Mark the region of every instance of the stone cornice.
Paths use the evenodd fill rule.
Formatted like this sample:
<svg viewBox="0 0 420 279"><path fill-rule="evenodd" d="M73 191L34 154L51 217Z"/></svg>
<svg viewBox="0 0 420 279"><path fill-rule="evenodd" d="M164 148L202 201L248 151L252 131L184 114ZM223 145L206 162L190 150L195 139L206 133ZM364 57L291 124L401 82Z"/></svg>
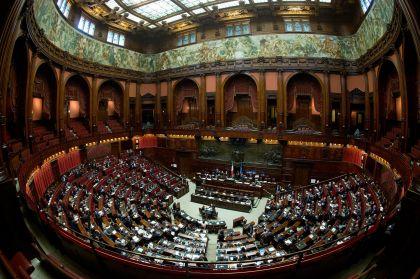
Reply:
<svg viewBox="0 0 420 279"><path fill-rule="evenodd" d="M337 73L346 72L350 74L362 73L364 69L369 68L378 63L383 56L387 53L396 42L401 30L402 14L398 5L395 5L393 17L392 21L383 37L370 49L363 56L356 60L348 60L325 58L310 58L304 57L300 58L292 57L260 57L252 59L246 59L222 61L218 61L182 67L151 73L147 73L109 66L87 61L76 57L62 50L49 41L44 35L42 29L39 29L35 19L33 9L29 9L26 18L28 34L38 51L51 60L58 64L66 67L70 70L110 78L136 80L142 80L142 82L152 82L169 78L174 79L189 76L196 76L202 74L213 74L216 72L221 72L225 73L243 71L287 71L302 70Z"/></svg>

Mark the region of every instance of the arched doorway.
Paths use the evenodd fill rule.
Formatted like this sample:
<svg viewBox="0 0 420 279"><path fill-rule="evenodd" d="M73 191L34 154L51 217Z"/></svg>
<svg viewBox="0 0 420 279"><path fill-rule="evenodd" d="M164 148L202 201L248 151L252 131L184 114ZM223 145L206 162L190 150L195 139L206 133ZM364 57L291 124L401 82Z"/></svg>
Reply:
<svg viewBox="0 0 420 279"><path fill-rule="evenodd" d="M111 79L101 84L98 93L98 107L97 122L98 132L103 133L120 132L124 130L122 123L123 105L123 91L121 85Z"/></svg>
<svg viewBox="0 0 420 279"><path fill-rule="evenodd" d="M226 122L226 126L234 129L251 130L257 129L258 108L257 87L255 81L250 76L242 74L231 76L224 85L224 110Z"/></svg>
<svg viewBox="0 0 420 279"><path fill-rule="evenodd" d="M399 79L397 70L392 62L386 59L385 62L381 65L378 77L378 85L379 107L379 127L380 135L384 136L388 133L392 134L389 138L393 138L401 135L402 107L402 101L400 92Z"/></svg>
<svg viewBox="0 0 420 279"><path fill-rule="evenodd" d="M155 118L155 106L156 100L155 96L149 93L146 93L145 95L141 97L142 115L142 119L141 117L142 123L142 130L146 130L154 128Z"/></svg>
<svg viewBox="0 0 420 279"><path fill-rule="evenodd" d="M47 141L53 137L53 133L56 129L56 110L57 88L57 81L53 69L46 62L38 68L35 76L32 97L32 115L33 133L35 138L35 142Z"/></svg>
<svg viewBox="0 0 420 279"><path fill-rule="evenodd" d="M348 95L348 104L349 108L348 109L350 117L350 123L349 127L350 129L350 133L353 134L357 128L360 132L364 130L365 108L365 92L362 91L358 88L354 88Z"/></svg>
<svg viewBox="0 0 420 279"><path fill-rule="evenodd" d="M21 140L24 138L25 116L25 94L27 79L27 69L28 63L27 50L24 39L20 38L16 42L13 53L10 71L6 100L6 133L5 138L7 143L12 140ZM17 151L12 146L12 152Z"/></svg>
<svg viewBox="0 0 420 279"><path fill-rule="evenodd" d="M67 139L85 137L89 135L90 125L89 118L90 114L89 107L90 98L89 95L89 86L85 79L78 75L75 75L69 78L65 86L65 116L66 126L65 133Z"/></svg>
<svg viewBox="0 0 420 279"><path fill-rule="evenodd" d="M420 137L419 133L420 129L420 62L418 58L413 40L410 32L407 32L405 37L404 48L404 63L406 79L408 110L408 143L408 149L413 146L417 149L416 153L420 151L420 141L418 140Z"/></svg>
<svg viewBox="0 0 420 279"><path fill-rule="evenodd" d="M184 79L175 85L174 92L175 113L176 119L176 126L186 126L199 127L199 115L198 98L199 90L197 84L193 81L189 79Z"/></svg>
<svg viewBox="0 0 420 279"><path fill-rule="evenodd" d="M290 78L287 84L287 129L295 129L304 127L315 130L321 130L322 108L322 89L320 84L314 76L304 73L299 73Z"/></svg>

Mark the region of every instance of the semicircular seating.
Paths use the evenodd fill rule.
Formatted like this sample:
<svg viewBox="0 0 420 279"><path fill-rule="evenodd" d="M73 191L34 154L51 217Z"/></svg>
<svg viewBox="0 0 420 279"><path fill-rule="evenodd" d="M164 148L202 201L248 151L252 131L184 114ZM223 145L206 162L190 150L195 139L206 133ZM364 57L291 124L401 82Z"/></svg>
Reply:
<svg viewBox="0 0 420 279"><path fill-rule="evenodd" d="M377 184L369 177L363 174L347 174L313 185L277 193L275 197L268 200L264 213L259 217L258 224L254 222L245 225L242 234L231 229L219 231L216 253L217 263L207 262L208 230L193 218L174 218L170 207L178 190L188 188L184 179L163 167L133 152L127 152L120 157L108 156L99 160L93 160L80 165L63 175L61 180L53 184L45 193L44 199L46 215L63 230L86 242L93 241L100 246L135 260L183 267L184 263L177 260L190 260L189 267L202 263L199 267L209 265L218 269L233 269L270 264L296 259L298 253L304 251L308 254L317 252L340 245L364 232L375 229L381 219L385 204L385 200Z"/></svg>

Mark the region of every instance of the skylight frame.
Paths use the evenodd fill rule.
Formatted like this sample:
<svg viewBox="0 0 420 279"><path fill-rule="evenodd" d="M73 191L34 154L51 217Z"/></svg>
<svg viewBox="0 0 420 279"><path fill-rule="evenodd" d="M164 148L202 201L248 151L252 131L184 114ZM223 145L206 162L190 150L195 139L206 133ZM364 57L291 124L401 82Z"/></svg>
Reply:
<svg viewBox="0 0 420 279"><path fill-rule="evenodd" d="M134 9L134 11L143 16L151 19L152 20L158 20L165 17L179 12L183 12L183 9L172 1L170 0L158 0L146 4Z"/></svg>
<svg viewBox="0 0 420 279"><path fill-rule="evenodd" d="M110 0L103 4L111 10L117 7L116 12L120 15L128 12L127 20L141 25L148 29L154 29L165 24L173 24L184 20L183 14L188 17L201 16L212 11L215 7L219 10L233 10L243 8L239 0ZM251 4L249 0L245 0L244 5L267 5L271 0L254 0ZM334 0L310 0L310 2L318 2L328 6ZM292 4L295 3L302 3L309 0L281 0L284 2Z"/></svg>

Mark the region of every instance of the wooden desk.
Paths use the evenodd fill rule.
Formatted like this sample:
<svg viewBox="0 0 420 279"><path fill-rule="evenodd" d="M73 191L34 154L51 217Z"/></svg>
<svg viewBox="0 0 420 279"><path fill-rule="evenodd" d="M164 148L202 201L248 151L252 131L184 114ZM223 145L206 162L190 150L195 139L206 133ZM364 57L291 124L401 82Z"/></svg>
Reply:
<svg viewBox="0 0 420 279"><path fill-rule="evenodd" d="M233 202L228 200L212 198L194 194L192 194L191 197L191 201L194 202L203 204L208 205L213 205L217 207L222 208L239 211L244 212L250 212L252 207L250 204L245 204Z"/></svg>
<svg viewBox="0 0 420 279"><path fill-rule="evenodd" d="M242 226L245 219L246 218L242 216L234 219L233 220L233 227L240 226Z"/></svg>

